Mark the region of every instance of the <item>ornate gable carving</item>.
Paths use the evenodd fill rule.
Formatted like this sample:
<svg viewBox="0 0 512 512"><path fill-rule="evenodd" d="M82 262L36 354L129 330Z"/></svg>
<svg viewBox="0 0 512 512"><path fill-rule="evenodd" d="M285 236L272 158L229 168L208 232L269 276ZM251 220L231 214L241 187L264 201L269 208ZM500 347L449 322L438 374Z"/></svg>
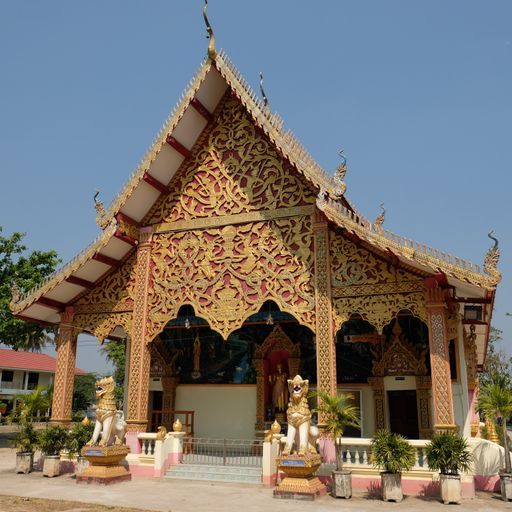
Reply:
<svg viewBox="0 0 512 512"><path fill-rule="evenodd" d="M156 204L145 220L146 225L162 222L169 223L194 219L246 213L261 210L269 210L314 204L316 197L311 184L291 167L277 152L274 146L254 124L244 107L236 97L227 94L218 107L211 127L202 134L193 149L192 156L188 158L172 182L172 192Z"/></svg>
<svg viewBox="0 0 512 512"><path fill-rule="evenodd" d="M282 350L288 351L291 358L300 357L300 346L298 343L294 343L277 323L274 328L262 344L255 349L253 358L258 359L265 358L266 355L273 351Z"/></svg>
<svg viewBox="0 0 512 512"><path fill-rule="evenodd" d="M376 348L372 348L372 353L374 357L373 366L373 375L378 377L398 375L402 376L406 375L419 376L427 374L427 369L425 365L425 360L426 350L418 354L414 347L409 344L401 330L398 320L396 320L393 329L391 339L386 348L382 347L383 353ZM378 345L379 349L382 345Z"/></svg>

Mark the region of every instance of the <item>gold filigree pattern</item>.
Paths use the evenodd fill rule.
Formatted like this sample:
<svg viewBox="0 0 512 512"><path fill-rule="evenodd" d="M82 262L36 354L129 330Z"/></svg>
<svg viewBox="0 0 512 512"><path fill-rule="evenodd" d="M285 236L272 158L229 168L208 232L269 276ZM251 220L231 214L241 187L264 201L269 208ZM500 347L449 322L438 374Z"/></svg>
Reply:
<svg viewBox="0 0 512 512"><path fill-rule="evenodd" d="M339 329L343 323L348 320L352 314L359 314L376 328L380 333L386 324L402 310L408 310L415 316L427 323L427 316L424 301L424 293L392 294L356 297L339 299L340 298L333 299L335 324Z"/></svg>
<svg viewBox="0 0 512 512"><path fill-rule="evenodd" d="M76 306L105 304L105 306L111 308L102 311L114 311L117 303L121 303L134 300L135 270L136 255L134 254L127 259L117 270L107 276L97 285L92 290L77 301ZM103 312L97 310L95 312Z"/></svg>
<svg viewBox="0 0 512 512"><path fill-rule="evenodd" d="M215 120L210 129L205 131L196 144L197 149L180 170L178 175L173 181L173 192L159 202L147 219L145 223L170 222L236 214L265 209L270 210L285 206L292 207L315 203L315 196L310 185L281 158L274 147L256 126L239 100L228 94L218 107Z"/></svg>
<svg viewBox="0 0 512 512"><path fill-rule="evenodd" d="M109 336L115 328L119 326L122 327L127 335L131 334L132 320L132 311L121 313L101 313L79 314L75 315L74 320L75 327L83 331L89 332L98 338L99 342L102 344L105 338Z"/></svg>
<svg viewBox="0 0 512 512"><path fill-rule="evenodd" d="M294 315L303 324L314 329L314 293L312 285L313 262L311 225L310 218L304 216L265 222L257 222L244 225L155 235L152 253L152 284L149 294L150 323L148 335L150 339L163 329L164 325L177 314L179 307L185 303L192 304L197 315L207 320L212 328L226 338L234 330L240 327L248 316L258 311L265 300L274 300L282 309Z"/></svg>

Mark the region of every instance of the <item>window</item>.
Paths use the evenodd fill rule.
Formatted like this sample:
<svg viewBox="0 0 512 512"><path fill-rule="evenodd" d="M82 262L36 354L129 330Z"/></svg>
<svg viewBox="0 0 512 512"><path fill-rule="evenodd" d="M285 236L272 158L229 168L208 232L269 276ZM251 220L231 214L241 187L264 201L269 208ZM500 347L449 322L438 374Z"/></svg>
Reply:
<svg viewBox="0 0 512 512"><path fill-rule="evenodd" d="M28 377L28 384L27 389L32 390L36 389L39 383L39 373L37 372L29 372Z"/></svg>
<svg viewBox="0 0 512 512"><path fill-rule="evenodd" d="M11 370L3 370L2 373L2 382L13 382L14 372Z"/></svg>

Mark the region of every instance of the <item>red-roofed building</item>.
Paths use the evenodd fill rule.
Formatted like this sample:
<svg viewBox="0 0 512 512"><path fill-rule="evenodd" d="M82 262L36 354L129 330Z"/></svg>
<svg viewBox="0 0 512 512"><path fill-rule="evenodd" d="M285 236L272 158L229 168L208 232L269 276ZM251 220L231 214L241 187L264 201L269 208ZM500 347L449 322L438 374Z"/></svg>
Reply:
<svg viewBox="0 0 512 512"><path fill-rule="evenodd" d="M48 386L52 384L56 366L56 359L48 355L32 352L16 351L8 349L0 349L0 400L9 401L16 395L28 394L39 386ZM75 375L82 375L88 373L78 368L75 368Z"/></svg>

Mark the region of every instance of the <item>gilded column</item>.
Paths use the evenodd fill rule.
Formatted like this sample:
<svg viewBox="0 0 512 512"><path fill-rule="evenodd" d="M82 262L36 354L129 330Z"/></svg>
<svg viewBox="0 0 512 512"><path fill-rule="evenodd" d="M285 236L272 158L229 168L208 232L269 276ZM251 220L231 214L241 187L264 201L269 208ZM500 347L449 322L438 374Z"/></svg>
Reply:
<svg viewBox="0 0 512 512"><path fill-rule="evenodd" d="M432 436L431 403L431 398L432 380L429 376L416 376L416 386L417 402L419 426L419 435L420 439L430 439Z"/></svg>
<svg viewBox="0 0 512 512"><path fill-rule="evenodd" d="M263 358L254 358L253 361L253 365L256 371L256 388L257 396L256 400L257 404L255 430L263 430L266 418L265 401L265 384L264 365Z"/></svg>
<svg viewBox="0 0 512 512"><path fill-rule="evenodd" d="M133 314L132 331L130 339L129 377L128 392L128 407L127 428L128 432L145 432L147 424L150 364L151 360L149 340L146 338L148 314L147 299L149 286L150 272L151 228L141 228L137 253L135 287L135 297Z"/></svg>
<svg viewBox="0 0 512 512"><path fill-rule="evenodd" d="M72 412L72 402L76 361L77 339L77 331L72 324L74 312L73 308L68 307L61 315L61 320L56 341L56 346L57 354L53 396L51 421L57 423L67 423L71 422Z"/></svg>
<svg viewBox="0 0 512 512"><path fill-rule="evenodd" d="M454 422L454 415L448 347L447 326L447 311L442 288L435 287L426 289L426 304L428 320L432 386L434 430L451 430L457 428Z"/></svg>
<svg viewBox="0 0 512 512"><path fill-rule="evenodd" d="M332 394L336 393L336 359L333 326L333 318L331 292L330 260L329 249L329 233L327 223L324 218L319 222L314 222L313 226L314 234L315 278L316 331L317 382L317 389ZM319 423L323 423L323 418L319 416Z"/></svg>
<svg viewBox="0 0 512 512"><path fill-rule="evenodd" d="M385 394L384 381L383 377L368 377L368 382L372 388L373 392L374 404L375 423L374 425L375 431L381 430L385 430L387 422L386 419L386 405Z"/></svg>

